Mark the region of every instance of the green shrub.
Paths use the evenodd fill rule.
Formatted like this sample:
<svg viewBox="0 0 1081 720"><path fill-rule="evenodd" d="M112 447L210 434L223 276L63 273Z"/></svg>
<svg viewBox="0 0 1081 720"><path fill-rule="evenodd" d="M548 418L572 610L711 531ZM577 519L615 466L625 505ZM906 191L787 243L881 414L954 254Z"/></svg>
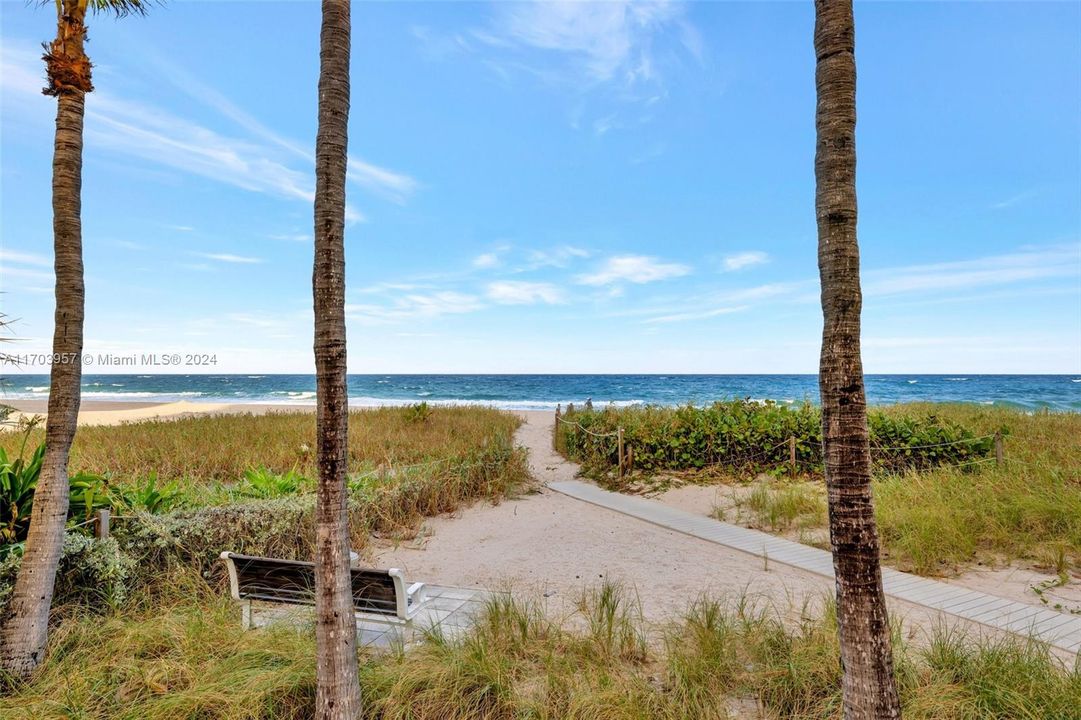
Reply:
<svg viewBox="0 0 1081 720"><path fill-rule="evenodd" d="M293 470L289 470L284 473L276 473L266 468L245 470L245 483L238 488L237 492L241 495L247 497L266 499L296 494L307 481Z"/></svg>
<svg viewBox="0 0 1081 720"><path fill-rule="evenodd" d="M54 606L76 604L93 608L116 607L124 602L136 569L135 560L125 552L114 538L99 540L78 532L68 532L63 541L54 594ZM22 553L10 553L0 561L0 615L10 598L22 560Z"/></svg>
<svg viewBox="0 0 1081 720"><path fill-rule="evenodd" d="M707 406L607 408L602 410L569 410L555 432L555 447L567 457L581 463L589 473L603 476L619 465L617 430L623 428L625 450L632 460L633 468L649 473L660 471L689 471L716 468L739 474L767 471L786 472L790 466L789 438L795 438L797 470L816 474L822 470L820 410L808 403L789 407L772 402L728 401ZM899 416L872 410L869 414L869 428L873 462L880 470L899 471L949 464L961 465L989 457L994 448L992 437L979 437L967 428L933 414Z"/></svg>

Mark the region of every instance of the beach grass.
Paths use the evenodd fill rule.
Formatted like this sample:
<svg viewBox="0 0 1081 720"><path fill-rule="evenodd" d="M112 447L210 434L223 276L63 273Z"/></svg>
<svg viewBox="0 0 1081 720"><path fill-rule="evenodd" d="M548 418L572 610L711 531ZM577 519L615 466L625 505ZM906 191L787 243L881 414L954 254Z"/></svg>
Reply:
<svg viewBox="0 0 1081 720"><path fill-rule="evenodd" d="M1056 572L1081 570L1081 413L1028 412L968 404L911 403L874 408L878 416L903 422L905 418L933 418L949 427L964 427L971 436L982 437L1002 433L1004 462L997 464L992 457L900 470L878 467L873 482L877 516L885 560L896 567L928 575L950 574L977 561L992 564L1022 560ZM756 526L776 531L825 525L820 471L801 465L801 478L791 478L780 465L754 475L755 489L739 501L739 509L748 511ZM633 472L621 478L608 466L599 481L614 489L637 493L643 486L663 490L674 478L681 482L740 484L747 481L749 475L715 470ZM670 411L642 410L605 410L614 415L610 422L654 422L651 433L676 433Z"/></svg>
<svg viewBox="0 0 1081 720"><path fill-rule="evenodd" d="M109 556L74 552L61 563L58 576L59 604L84 602L86 578L100 580L102 561L119 570L109 573L103 588L114 598L154 582L158 574L180 565L220 582L223 568L218 556L223 551L310 561L314 553L314 480L310 475L310 451L296 452L315 427L312 413L264 415L225 415L85 428L77 439L82 467L107 468L108 480L97 500L115 510ZM431 408L418 406L357 412L351 416L351 474L347 479L351 548L365 555L373 535L398 541L414 539L425 518L454 511L480 499L495 501L528 490L532 483L525 450L515 445L514 434L521 421L511 414L483 408ZM0 555L0 609L1 613L18 570L18 552ZM88 535L91 529L69 530L73 541ZM22 442L20 433L5 434L5 443ZM166 467L168 483L154 471ZM254 455L252 448L259 447L267 455Z"/></svg>
<svg viewBox="0 0 1081 720"><path fill-rule="evenodd" d="M105 474L120 484L138 484L153 476L160 482L179 481L186 485L239 482L248 470L264 468L279 474L294 471L307 479L315 478L315 413L284 410L279 412L198 415L176 419L149 420L112 426L80 426L72 448L70 471ZM484 407L443 407L413 406L355 410L350 413L349 454L351 473L365 472L381 466L389 468L432 461L467 457L498 437L510 438L521 421L512 414ZM0 448L17 453L22 441L20 432L0 432ZM28 445L32 447L43 440L43 429L32 432Z"/></svg>
<svg viewBox="0 0 1081 720"><path fill-rule="evenodd" d="M775 612L742 597L725 602L701 597L679 618L659 627L644 623L629 591L604 584L584 593L576 616L555 621L534 604L502 596L492 601L472 632L456 642L436 634L409 651L362 655L360 672L367 718L380 720L516 720L521 718L707 720L744 716L820 720L840 718L840 669L833 610L785 623ZM0 716L17 720L76 717L91 720L159 720L194 717L221 720L292 719L312 716L314 704L314 645L309 631L281 628L245 632L239 628L236 608L198 586L198 578L173 579L172 604L150 596L125 614L106 618L78 616L64 619L50 643L48 659L31 681L0 700ZM932 720L1014 719L1075 720L1081 703L1081 675L1076 667L1068 669L1038 645L1019 640L979 640L941 630L920 647L907 645L895 631L896 664L905 717Z"/></svg>

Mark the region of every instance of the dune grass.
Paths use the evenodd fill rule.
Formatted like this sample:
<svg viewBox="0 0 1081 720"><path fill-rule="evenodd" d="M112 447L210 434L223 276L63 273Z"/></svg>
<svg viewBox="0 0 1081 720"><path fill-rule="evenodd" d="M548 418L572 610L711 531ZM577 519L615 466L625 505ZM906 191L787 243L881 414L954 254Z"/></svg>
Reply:
<svg viewBox="0 0 1081 720"><path fill-rule="evenodd" d="M885 421L901 423L907 418L928 418L945 427L959 427L976 437L1004 433L1004 463L998 466L991 457L963 458L957 462L900 471L879 468L874 479L876 510L885 558L892 565L922 574L945 575L974 562L996 563L1021 560L1059 572L1081 571L1081 414L1039 412L1030 414L1008 409L958 404L911 403L874 409ZM740 501L740 510L749 510L756 526L778 531L826 524L819 493L807 483L821 484L821 476L812 470L795 483L782 472L759 474L751 496ZM670 412L645 410L626 416L635 423L654 422L657 426L639 432L663 435L666 427L674 428ZM618 481L609 475L604 482L615 489L634 492L643 486L664 489L664 477L647 483L638 472ZM677 473L683 482L739 482L745 478L706 469L697 473Z"/></svg>
<svg viewBox="0 0 1081 720"><path fill-rule="evenodd" d="M315 414L310 412L283 411L266 414L222 414L137 422L115 426L87 426L79 429L72 449L71 472L108 473L115 482L137 484L152 476L161 481L179 480L186 484L239 481L249 469L265 468L278 474L292 470L307 478L315 477ZM359 409L350 413L349 455L351 473L364 472L380 466L391 467L439 459L467 457L497 437L509 438L521 422L514 415L485 407L423 407ZM17 432L4 432L0 434L0 447L16 454L23 438ZM29 447L43 440L43 429L30 436Z"/></svg>
<svg viewBox="0 0 1081 720"><path fill-rule="evenodd" d="M699 599L679 619L659 628L645 625L630 594L607 584L584 594L577 615L560 622L547 617L537 605L502 597L492 601L472 633L453 643L437 634L407 652L362 656L360 669L367 718L374 720L515 720L519 719L714 720L729 717L791 718L812 720L840 718L840 679L835 618L829 606L823 615L791 624L752 602ZM310 717L314 703L314 648L309 632L283 629L242 632L236 621L237 610L199 587L197 578L187 577L170 588L187 596L162 608L160 597L148 597L138 610L105 619L74 616L65 620L51 642L47 660L32 681L0 701L0 716L17 720L71 717L89 720L198 718L212 720L288 719ZM979 641L941 631L922 648L907 646L895 632L896 664L906 717L930 720L1076 720L1081 705L1081 674L1058 663L1040 647L1019 641Z"/></svg>
<svg viewBox="0 0 1081 720"><path fill-rule="evenodd" d="M310 560L314 553L314 480L300 473L309 471L310 453L293 457L309 430L314 432L314 415L295 413L265 416L219 416L90 428L79 431L82 464L91 456L110 469L107 487L97 498L117 511L112 530L113 554L107 558L125 573L113 572L107 590L110 596L121 596L175 565L193 569L219 581L224 570L218 557L222 550L290 559ZM351 465L358 470L348 477L351 548L364 554L373 534L402 541L414 537L424 518L450 512L479 499L498 500L529 488L531 481L525 450L515 447L513 435L520 422L514 415L483 408L430 408L417 406L354 412L351 427ZM100 576L101 557L81 553L61 564L58 603L79 602L87 595L80 583ZM126 504L126 499L145 492L157 461L172 474L168 486L158 477L151 484L168 502ZM0 563L0 613L18 570L18 552ZM264 448L268 456L250 455L252 446ZM22 441L15 433L2 437L5 442Z"/></svg>

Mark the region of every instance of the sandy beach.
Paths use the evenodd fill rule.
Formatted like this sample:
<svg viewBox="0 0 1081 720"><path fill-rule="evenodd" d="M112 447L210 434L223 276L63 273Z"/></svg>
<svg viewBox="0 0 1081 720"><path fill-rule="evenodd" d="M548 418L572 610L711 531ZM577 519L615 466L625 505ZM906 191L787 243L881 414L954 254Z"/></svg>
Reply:
<svg viewBox="0 0 1081 720"><path fill-rule="evenodd" d="M229 403L198 403L187 401L162 403L108 401L82 401L78 421L80 425L110 425L154 419L173 419L195 415L210 414L242 413L263 414L271 412L314 412L314 404L251 404ZM47 400L14 400L4 403L16 409L18 416L46 416Z"/></svg>

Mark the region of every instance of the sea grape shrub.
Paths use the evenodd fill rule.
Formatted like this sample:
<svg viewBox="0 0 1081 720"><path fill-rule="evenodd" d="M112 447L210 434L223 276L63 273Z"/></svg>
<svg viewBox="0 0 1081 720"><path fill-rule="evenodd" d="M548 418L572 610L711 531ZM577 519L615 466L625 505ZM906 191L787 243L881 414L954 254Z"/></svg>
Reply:
<svg viewBox="0 0 1081 720"><path fill-rule="evenodd" d="M872 411L868 415L872 459L876 467L884 471L901 472L908 470L923 470L945 465L971 467L989 459L993 453L995 442L993 436L980 436L956 423L931 415L923 417L894 417Z"/></svg>
<svg viewBox="0 0 1081 720"><path fill-rule="evenodd" d="M619 465L617 431L622 427L625 451L634 469L649 473L660 471L689 471L718 468L739 474L787 470L791 463L790 438L794 438L797 470L802 473L820 473L822 469L820 411L809 403L792 405L744 400L718 402L708 406L609 408L591 411L569 410L556 431L556 448L568 457L582 463L588 471L606 473ZM964 466L989 457L995 444L990 437L978 437L970 430L932 415L896 417L872 410L868 417L873 461L879 469L896 472L924 469L947 464Z"/></svg>

